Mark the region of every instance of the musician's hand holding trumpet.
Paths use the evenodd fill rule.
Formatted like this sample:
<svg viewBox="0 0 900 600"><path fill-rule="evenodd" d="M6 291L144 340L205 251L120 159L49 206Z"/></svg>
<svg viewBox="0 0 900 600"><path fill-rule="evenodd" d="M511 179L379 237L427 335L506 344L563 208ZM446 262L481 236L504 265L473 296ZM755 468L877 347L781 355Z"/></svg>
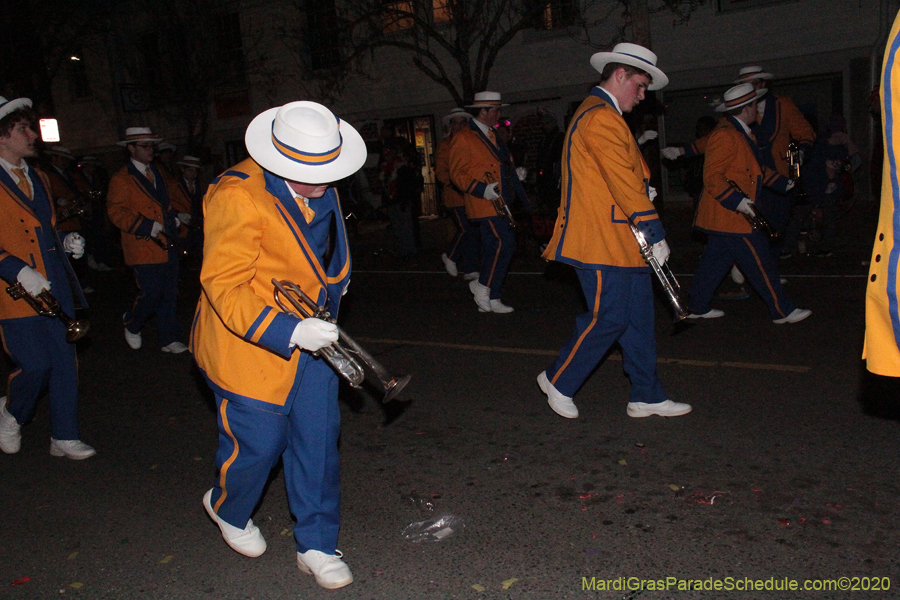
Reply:
<svg viewBox="0 0 900 600"><path fill-rule="evenodd" d="M51 283L39 272L29 266L25 266L19 272L17 276L17 280L22 286L27 293L36 298L45 290L49 291L51 288Z"/></svg>
<svg viewBox="0 0 900 600"><path fill-rule="evenodd" d="M83 255L85 251L85 241L83 237L75 231L71 233L67 234L63 241L63 247L65 251L71 254L72 258L76 259L80 259Z"/></svg>
<svg viewBox="0 0 900 600"><path fill-rule="evenodd" d="M295 328L291 338L291 344L312 352L316 352L327 346L337 341L339 337L337 325L318 318L308 317L300 321Z"/></svg>

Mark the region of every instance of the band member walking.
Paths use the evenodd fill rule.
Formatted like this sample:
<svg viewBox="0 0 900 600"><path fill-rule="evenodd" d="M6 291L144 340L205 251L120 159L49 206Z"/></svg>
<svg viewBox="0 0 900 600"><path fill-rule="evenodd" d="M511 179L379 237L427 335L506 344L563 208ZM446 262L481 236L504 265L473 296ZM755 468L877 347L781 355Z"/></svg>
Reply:
<svg viewBox="0 0 900 600"><path fill-rule="evenodd" d="M253 558L267 550L263 535L250 518L275 464L282 458L290 509L297 522L294 527L298 567L327 589L348 586L354 580L337 547L340 516L338 377L326 361L311 354L339 339L335 324L315 318L301 318L276 309L273 280L290 280L335 317L350 277L350 259L342 210L331 182L350 176L364 164L367 146L354 128L317 103L301 101L270 109L257 116L246 130L245 143L251 156L214 179L204 199L205 227L204 257L200 277L202 289L190 347L215 396L218 410L219 446L215 460L220 473L202 503L232 549Z"/></svg>
<svg viewBox="0 0 900 600"><path fill-rule="evenodd" d="M174 242L181 224L172 205L170 191L161 172L152 164L155 144L161 140L147 127L132 127L127 129L125 139L118 144L126 147L129 157L127 164L112 176L109 186L107 205L109 218L120 230L125 263L133 269L138 291L133 307L123 315L124 335L129 346L136 350L142 347L142 330L147 321L155 315L157 320L158 341L162 351L177 354L187 350L187 346L178 340L180 329L177 319L178 274L180 254Z"/></svg>
<svg viewBox="0 0 900 600"><path fill-rule="evenodd" d="M501 301L502 286L515 250L515 236L509 220L500 214L502 205L509 206L515 195L514 187L500 184L514 177L509 152L504 143L496 136L493 128L499 121L501 114L501 95L496 92L485 91L475 94L474 103L465 107L472 110L474 117L469 124L456 134L450 150L450 179L464 194L467 217L478 223L481 240L481 266L478 279L471 279L469 286L480 312L509 313L515 310Z"/></svg>
<svg viewBox="0 0 900 600"><path fill-rule="evenodd" d="M8 285L20 285L26 294L36 297L46 291L53 295L65 315L74 319L76 305L87 306L77 279L63 252L80 259L84 252L84 240L76 233L69 233L61 242L55 228L55 213L48 180L45 174L30 166L24 159L36 156L34 122L31 99L21 98L8 101L0 96L0 220L0 276ZM17 300L5 292L0 297L0 332L5 350L17 368L8 379L7 395L0 399L0 450L8 454L18 453L21 446L21 425L34 417L38 398L46 388L49 393L51 430L50 454L84 460L97 452L79 439L78 410L78 380L75 345L67 341L67 326L59 319L38 315L25 299Z"/></svg>
<svg viewBox="0 0 900 600"><path fill-rule="evenodd" d="M575 330L551 366L538 376L538 383L556 414L571 419L579 415L572 398L611 346L617 342L622 346L624 367L631 380L631 396L626 412L631 417L678 416L691 412L690 405L669 400L657 376L653 296L651 274L628 222L634 223L651 246L653 255L662 266L670 253L664 231L650 197L649 170L622 114L630 111L644 98L645 90L662 89L669 80L656 65L657 55L638 45L621 42L611 52L594 53L590 64L601 73L600 83L576 111L566 134L562 164L562 199L553 236L543 256L575 267L589 310L576 318Z"/></svg>
<svg viewBox="0 0 900 600"><path fill-rule="evenodd" d="M450 147L457 133L466 128L473 117L463 108L454 108L443 119L444 123L449 129L448 135L437 144L435 151L435 175L442 187L444 205L452 220L455 228L454 234L441 257L447 273L455 278L462 267L465 280L470 281L478 278L477 241L478 231L470 225L466 212L464 194L450 179Z"/></svg>
<svg viewBox="0 0 900 600"><path fill-rule="evenodd" d="M689 318L704 319L721 317L725 312L709 307L713 295L722 279L735 263L767 305L774 323L779 324L800 322L810 316L810 310L796 308L784 292L780 282L776 261L769 247L769 239L764 233L754 230L747 217L756 217L754 203L764 185L780 193L788 192L794 183L756 160L755 140L749 126L756 120L757 99L765 93L765 89L755 90L751 84L745 83L730 88L723 96L724 101L715 109L728 117L720 121L709 137L704 164L704 188L698 208L694 227L708 234L707 245L697 265L689 296L688 307L692 313Z"/></svg>

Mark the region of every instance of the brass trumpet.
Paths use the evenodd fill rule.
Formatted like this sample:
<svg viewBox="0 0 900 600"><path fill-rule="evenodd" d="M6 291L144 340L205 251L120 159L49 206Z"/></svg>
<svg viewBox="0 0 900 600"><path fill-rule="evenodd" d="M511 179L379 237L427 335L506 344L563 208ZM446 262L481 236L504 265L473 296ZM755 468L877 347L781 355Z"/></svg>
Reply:
<svg viewBox="0 0 900 600"><path fill-rule="evenodd" d="M685 307L681 297L681 287L667 263L660 265L658 260L653 255L651 246L637 226L629 218L628 223L634 236L639 244L640 252L644 260L652 269L663 288L673 309L676 323L683 321L690 315L690 311Z"/></svg>
<svg viewBox="0 0 900 600"><path fill-rule="evenodd" d="M411 375L393 376L342 329L337 326L339 340L312 354L322 358L340 375L346 379L354 389L360 387L365 378L364 365L376 376L384 393L383 404L391 401L398 395L411 379ZM296 317L307 318L316 318L335 323L335 321L325 307L317 305L297 284L286 280L279 281L273 277L275 302L281 310ZM282 296L291 304L290 308L283 303Z"/></svg>
<svg viewBox="0 0 900 600"><path fill-rule="evenodd" d="M770 242L775 242L780 239L781 234L760 214L754 209L754 215L750 215L745 213L741 213L751 226L752 229L765 235L769 238ZM750 197L739 187L737 183L727 178L726 182L744 196L748 198Z"/></svg>
<svg viewBox="0 0 900 600"><path fill-rule="evenodd" d="M40 316L57 317L65 324L67 331L66 338L68 342L73 343L86 335L91 327L88 320L75 320L64 313L57 299L50 294L49 290L44 290L36 297L27 292L20 281L13 285L6 288L6 292L15 300L24 299Z"/></svg>
<svg viewBox="0 0 900 600"><path fill-rule="evenodd" d="M796 182L800 180L801 155L801 151L798 145L792 141L789 145L785 155L786 160L789 168L790 178Z"/></svg>
<svg viewBox="0 0 900 600"><path fill-rule="evenodd" d="M499 194L497 198L490 200L498 217L505 218L507 219L512 229L514 229L517 225L509 207L504 200L499 186L498 185L497 193ZM485 183L490 184L496 182L492 172L487 171L484 175Z"/></svg>

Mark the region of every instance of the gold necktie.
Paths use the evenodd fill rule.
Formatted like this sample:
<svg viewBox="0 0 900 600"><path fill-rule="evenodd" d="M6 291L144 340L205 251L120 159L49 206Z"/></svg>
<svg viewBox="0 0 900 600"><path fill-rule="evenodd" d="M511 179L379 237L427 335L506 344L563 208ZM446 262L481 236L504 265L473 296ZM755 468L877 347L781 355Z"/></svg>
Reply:
<svg viewBox="0 0 900 600"><path fill-rule="evenodd" d="M191 181L190 183L189 181L188 187L190 194L193 194L195 190L195 182Z"/></svg>
<svg viewBox="0 0 900 600"><path fill-rule="evenodd" d="M148 165L145 169L145 175L153 187L155 187L155 179L151 169Z"/></svg>
<svg viewBox="0 0 900 600"><path fill-rule="evenodd" d="M299 207L308 225L311 223L315 216L315 212L306 204L307 201L301 195L296 198Z"/></svg>
<svg viewBox="0 0 900 600"><path fill-rule="evenodd" d="M30 183L25 174L23 169L19 168L13 168L12 171L16 175L18 179L17 186L29 199L33 199L33 193L31 188Z"/></svg>

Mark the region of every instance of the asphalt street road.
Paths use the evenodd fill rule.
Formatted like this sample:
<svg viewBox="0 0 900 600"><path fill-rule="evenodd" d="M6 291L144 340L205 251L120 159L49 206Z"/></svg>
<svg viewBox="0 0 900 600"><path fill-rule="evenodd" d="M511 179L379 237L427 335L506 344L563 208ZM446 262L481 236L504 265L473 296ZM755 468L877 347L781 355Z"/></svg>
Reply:
<svg viewBox="0 0 900 600"><path fill-rule="evenodd" d="M327 593L297 570L282 472L277 469L254 518L270 545L264 556L250 560L230 550L203 511L200 498L213 482L216 427L212 397L188 354L174 356L158 352L152 323L138 352L126 347L120 323L132 286L125 271L94 274L90 337L79 344L82 438L99 449L96 457L80 462L50 457L47 401L24 431L21 453L0 456L0 597L15 599L444 599L668 598L823 599L900 598L897 387L866 376L860 358L863 338L865 278L877 208L862 204L843 222L838 254L832 259L798 258L782 262L791 297L814 314L802 324L773 326L760 298L714 304L728 313L672 338L668 310L661 298L657 305L659 373L670 397L695 407L686 417L633 419L625 415L629 386L615 349L576 396L581 418L565 420L551 412L534 381L564 342L584 304L571 273L538 260L535 241L523 236L503 300L517 309L510 315L480 314L462 280L447 277L438 258L445 221L423 223L426 247L418 261L399 264L387 256L389 232L368 229L354 240L355 270L340 324L391 370L414 376L400 402L381 405L377 392L342 389L342 530L339 545L356 578L352 586ZM701 245L689 237L689 215L674 205L666 216L676 270L686 288ZM747 587L747 578L772 587L794 579L800 587L841 578L870 591L684 591L677 580ZM411 543L402 536L405 526L447 512L465 523L437 543ZM181 313L186 329L199 291L195 272L184 277ZM646 589L603 589L623 582ZM649 589L670 577L668 589Z"/></svg>

